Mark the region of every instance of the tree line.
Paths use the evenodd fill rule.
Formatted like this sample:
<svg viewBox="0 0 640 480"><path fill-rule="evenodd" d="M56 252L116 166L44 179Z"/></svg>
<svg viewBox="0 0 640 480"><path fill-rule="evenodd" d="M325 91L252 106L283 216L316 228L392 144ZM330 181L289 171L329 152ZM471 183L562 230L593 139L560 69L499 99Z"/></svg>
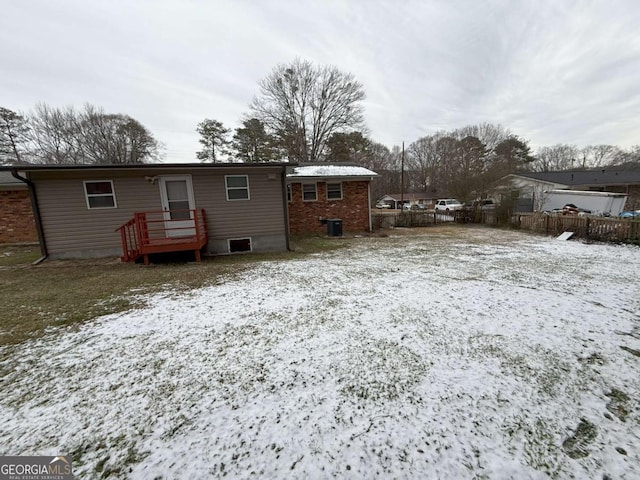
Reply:
<svg viewBox="0 0 640 480"><path fill-rule="evenodd" d="M323 162L350 162L376 171L380 176L373 185L374 196L400 191L433 192L466 200L482 197L493 182L510 173L531 171L537 172L624 166L637 169L640 164L640 145L627 150L610 145L592 145L581 148L563 144L542 147L533 152L528 141L500 125L482 123L430 134L409 143L406 150L397 145L390 148L370 138L364 120L364 87L350 74L331 66L319 66L300 58L289 63L277 65L258 85L258 92L249 105L239 127L232 131L216 119L206 118L196 126L201 148L194 156L204 162L244 162L248 163L282 161L302 163ZM162 159L162 146L140 122L125 114L109 114L97 107L87 104L81 109L52 107L40 103L30 114L22 115L0 107L0 160L4 163L103 164L141 163Z"/></svg>
<svg viewBox="0 0 640 480"><path fill-rule="evenodd" d="M110 114L96 106L87 103L82 109L53 107L41 102L29 114L20 114L0 106L0 163L9 164L21 164L25 163L62 165L75 164L131 164L148 162L161 159L162 146L140 122L125 114Z"/></svg>

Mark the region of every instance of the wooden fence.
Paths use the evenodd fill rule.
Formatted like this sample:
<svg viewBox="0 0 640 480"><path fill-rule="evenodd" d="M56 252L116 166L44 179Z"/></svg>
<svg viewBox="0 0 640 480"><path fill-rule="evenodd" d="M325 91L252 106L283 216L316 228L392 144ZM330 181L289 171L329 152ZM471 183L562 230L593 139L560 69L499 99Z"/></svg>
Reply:
<svg viewBox="0 0 640 480"><path fill-rule="evenodd" d="M496 225L496 216L493 211L471 211L465 210L455 211L448 215L431 211L412 210L410 211L398 211L372 212L372 217L373 229L376 230L383 228L400 227L421 227L451 223L481 223L489 225Z"/></svg>
<svg viewBox="0 0 640 480"><path fill-rule="evenodd" d="M549 235L559 235L567 230L573 232L576 237L600 241L631 243L640 243L640 220L599 217L564 215L552 215L536 213L515 214L512 218L512 222L521 228Z"/></svg>

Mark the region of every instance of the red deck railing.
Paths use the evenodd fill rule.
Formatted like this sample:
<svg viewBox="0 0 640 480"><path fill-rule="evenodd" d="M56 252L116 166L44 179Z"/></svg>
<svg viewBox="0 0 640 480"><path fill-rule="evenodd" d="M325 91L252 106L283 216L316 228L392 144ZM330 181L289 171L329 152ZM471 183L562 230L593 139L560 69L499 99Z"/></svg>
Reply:
<svg viewBox="0 0 640 480"><path fill-rule="evenodd" d="M207 235L206 218L204 209L135 212L134 217L116 229L121 235L123 254L120 259L124 262L132 262L143 256L145 265L149 264L148 254L194 250L196 261L201 261L200 251L207 243L208 239Z"/></svg>

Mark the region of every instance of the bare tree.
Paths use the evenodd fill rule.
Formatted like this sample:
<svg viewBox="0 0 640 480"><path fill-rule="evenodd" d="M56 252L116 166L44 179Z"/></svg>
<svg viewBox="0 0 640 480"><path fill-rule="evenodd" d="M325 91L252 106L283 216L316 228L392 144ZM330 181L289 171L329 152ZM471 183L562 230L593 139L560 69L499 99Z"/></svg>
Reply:
<svg viewBox="0 0 640 480"><path fill-rule="evenodd" d="M593 168L598 168L614 164L617 157L619 155L620 149L616 146L600 144L602 145L589 145L580 149L579 159L580 167L584 169Z"/></svg>
<svg viewBox="0 0 640 480"><path fill-rule="evenodd" d="M28 129L27 120L21 115L11 110L0 107L0 163L7 163L12 164L24 162L23 155L26 148Z"/></svg>
<svg viewBox="0 0 640 480"><path fill-rule="evenodd" d="M80 121L79 114L72 107L62 108L51 107L44 103L38 103L29 117L31 128L31 148L37 163L56 164L77 164L86 163L82 149L82 141L80 135Z"/></svg>
<svg viewBox="0 0 640 480"><path fill-rule="evenodd" d="M409 145L407 152L407 162L408 170L414 173L418 178L416 183L420 184L420 189L424 191L431 190L436 190L440 179L439 177L444 163L443 158L439 151L438 146L439 134L423 137Z"/></svg>
<svg viewBox="0 0 640 480"><path fill-rule="evenodd" d="M120 114L106 114L103 110L91 105L85 105L85 109L78 117L80 145L84 158L94 164L136 164L158 159L161 146L147 129L139 122L128 115Z"/></svg>
<svg viewBox="0 0 640 480"><path fill-rule="evenodd" d="M254 98L250 106L254 115L262 121L280 140L283 147L287 149L290 159L305 162L318 161L323 155L328 139L333 133L364 129L363 108L360 103L365 97L362 85L356 81L352 74L344 73L333 67L318 67L307 61L296 59L290 64L281 64L275 67L269 75L259 83L260 94Z"/></svg>
<svg viewBox="0 0 640 480"><path fill-rule="evenodd" d="M85 105L83 110L77 111L72 106L63 109L51 107L45 104L38 104L29 118L31 129L31 144L32 156L39 162L50 164L115 164L142 163L159 158L161 146L147 129L138 121L126 115L120 114L107 114L102 109L89 104Z"/></svg>
<svg viewBox="0 0 640 480"><path fill-rule="evenodd" d="M537 150L535 156L536 160L531 164L534 171L539 172L560 171L580 167L576 162L579 157L579 151L577 147L573 145L557 144L558 145L542 147Z"/></svg>
<svg viewBox="0 0 640 480"><path fill-rule="evenodd" d="M492 151L502 142L509 138L514 136L511 131L498 124L481 123L476 125L470 125L454 130L453 135L460 140L465 137L472 136L478 138L485 146L488 152Z"/></svg>

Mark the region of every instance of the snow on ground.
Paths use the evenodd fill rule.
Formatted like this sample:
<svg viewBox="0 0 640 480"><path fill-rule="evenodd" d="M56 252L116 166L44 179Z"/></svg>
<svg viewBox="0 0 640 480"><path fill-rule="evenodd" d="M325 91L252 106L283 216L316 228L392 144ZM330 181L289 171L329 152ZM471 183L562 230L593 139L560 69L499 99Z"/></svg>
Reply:
<svg viewBox="0 0 640 480"><path fill-rule="evenodd" d="M631 479L640 477L639 357L640 343L640 248L570 242L499 230L465 229L455 236L436 234L355 239L349 249L314 255L300 260L264 262L220 284L182 294L167 292L153 296L148 308L95 319L75 331L62 330L19 346L9 361L1 365L4 381L0 383L0 454L72 454L77 477L146 478L486 478L491 479L596 478Z"/></svg>

